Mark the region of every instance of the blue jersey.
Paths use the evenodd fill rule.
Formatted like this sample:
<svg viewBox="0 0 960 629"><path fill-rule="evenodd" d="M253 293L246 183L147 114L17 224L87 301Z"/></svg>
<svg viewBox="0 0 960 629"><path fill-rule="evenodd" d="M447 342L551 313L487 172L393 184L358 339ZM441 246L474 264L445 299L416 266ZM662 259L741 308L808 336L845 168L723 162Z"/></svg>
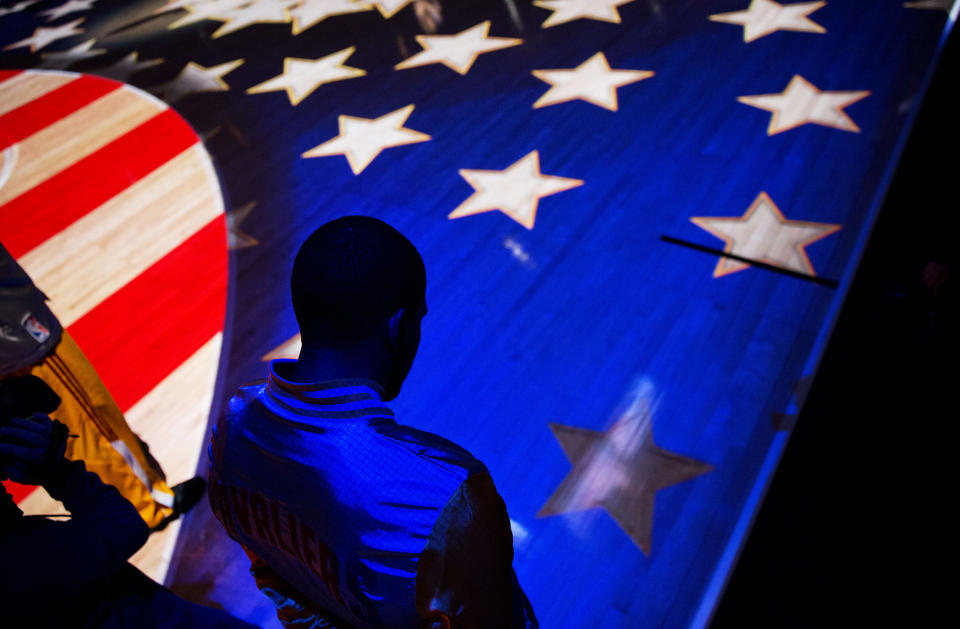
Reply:
<svg viewBox="0 0 960 629"><path fill-rule="evenodd" d="M233 538L291 587L285 592L270 584L270 597L290 607L314 604L357 627L416 627L437 611L475 626L530 626L533 616L512 571L512 540L506 511L483 464L462 448L438 436L397 424L376 383L360 379L304 384L285 380L296 361L273 361L267 382L241 388L216 426L210 452L211 503L218 518Z"/></svg>

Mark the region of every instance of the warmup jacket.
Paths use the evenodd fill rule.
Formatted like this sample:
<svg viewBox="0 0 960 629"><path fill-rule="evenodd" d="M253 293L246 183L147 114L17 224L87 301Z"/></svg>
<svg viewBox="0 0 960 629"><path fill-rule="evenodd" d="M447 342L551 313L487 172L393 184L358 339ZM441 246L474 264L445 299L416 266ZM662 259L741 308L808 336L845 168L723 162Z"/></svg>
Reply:
<svg viewBox="0 0 960 629"><path fill-rule="evenodd" d="M51 352L60 340L62 329L59 322L46 305L46 296L35 286L30 278L4 247L0 243L0 376L14 372L38 362Z"/></svg>
<svg viewBox="0 0 960 629"><path fill-rule="evenodd" d="M12 256L0 244L0 378L31 374L45 381L61 399L61 406L51 415L67 426L76 437L68 442L66 457L72 460L84 460L87 470L97 474L103 482L115 486L134 506L149 527L159 526L173 512L174 496L158 463L148 455L145 446L131 430L124 416L92 365L46 304L46 298Z"/></svg>
<svg viewBox="0 0 960 629"><path fill-rule="evenodd" d="M286 380L296 361L271 362L268 381L239 389L215 428L210 448L210 501L216 515L231 536L243 545L251 558L259 587L276 603L280 619L290 625L320 618L355 627L422 627L445 615L455 627L536 627L536 620L512 568L513 545L507 511L484 465L465 450L442 437L397 424L376 383L362 379L303 384Z"/></svg>

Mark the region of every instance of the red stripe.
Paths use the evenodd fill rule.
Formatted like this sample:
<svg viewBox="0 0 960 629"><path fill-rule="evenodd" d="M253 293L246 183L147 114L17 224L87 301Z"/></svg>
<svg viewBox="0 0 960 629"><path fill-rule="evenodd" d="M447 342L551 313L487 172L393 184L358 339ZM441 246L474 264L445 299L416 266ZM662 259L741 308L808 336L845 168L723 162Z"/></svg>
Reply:
<svg viewBox="0 0 960 629"><path fill-rule="evenodd" d="M105 80L95 77L83 76L0 116L0 151L69 115L108 93L121 87L120 83Z"/></svg>
<svg viewBox="0 0 960 629"><path fill-rule="evenodd" d="M21 73L23 70L0 70L0 82L7 80Z"/></svg>
<svg viewBox="0 0 960 629"><path fill-rule="evenodd" d="M100 375L101 379L124 413L218 332L223 331L227 284L227 257L225 220L218 216L177 248L69 327L70 333Z"/></svg>
<svg viewBox="0 0 960 629"><path fill-rule="evenodd" d="M168 109L0 207L0 222L4 227L4 245L15 258L20 257L147 175L198 141L194 131L173 110Z"/></svg>
<svg viewBox="0 0 960 629"><path fill-rule="evenodd" d="M36 490L37 486L28 486L19 484L9 480L4 480L2 483L4 488L12 497L15 503L19 504L24 499Z"/></svg>

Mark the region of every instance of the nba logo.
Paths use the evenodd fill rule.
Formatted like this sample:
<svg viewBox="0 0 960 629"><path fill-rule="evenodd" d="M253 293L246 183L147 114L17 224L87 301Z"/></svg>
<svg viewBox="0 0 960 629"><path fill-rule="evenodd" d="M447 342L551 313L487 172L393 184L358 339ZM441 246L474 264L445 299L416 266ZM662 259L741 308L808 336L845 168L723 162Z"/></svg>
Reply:
<svg viewBox="0 0 960 629"><path fill-rule="evenodd" d="M32 314L28 313L21 322L22 326L38 343L44 343L50 336L50 330L37 320Z"/></svg>

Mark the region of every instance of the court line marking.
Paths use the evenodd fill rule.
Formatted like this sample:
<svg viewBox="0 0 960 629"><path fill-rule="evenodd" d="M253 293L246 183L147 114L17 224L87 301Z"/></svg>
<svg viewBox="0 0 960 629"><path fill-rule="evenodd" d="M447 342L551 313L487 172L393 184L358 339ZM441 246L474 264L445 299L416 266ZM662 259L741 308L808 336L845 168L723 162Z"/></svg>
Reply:
<svg viewBox="0 0 960 629"><path fill-rule="evenodd" d="M682 246L709 254L730 258L759 268L815 283L833 289L838 288L839 284L836 280L810 275L764 262L745 257L708 246L702 245L679 239L666 235L660 235L661 241Z"/></svg>

